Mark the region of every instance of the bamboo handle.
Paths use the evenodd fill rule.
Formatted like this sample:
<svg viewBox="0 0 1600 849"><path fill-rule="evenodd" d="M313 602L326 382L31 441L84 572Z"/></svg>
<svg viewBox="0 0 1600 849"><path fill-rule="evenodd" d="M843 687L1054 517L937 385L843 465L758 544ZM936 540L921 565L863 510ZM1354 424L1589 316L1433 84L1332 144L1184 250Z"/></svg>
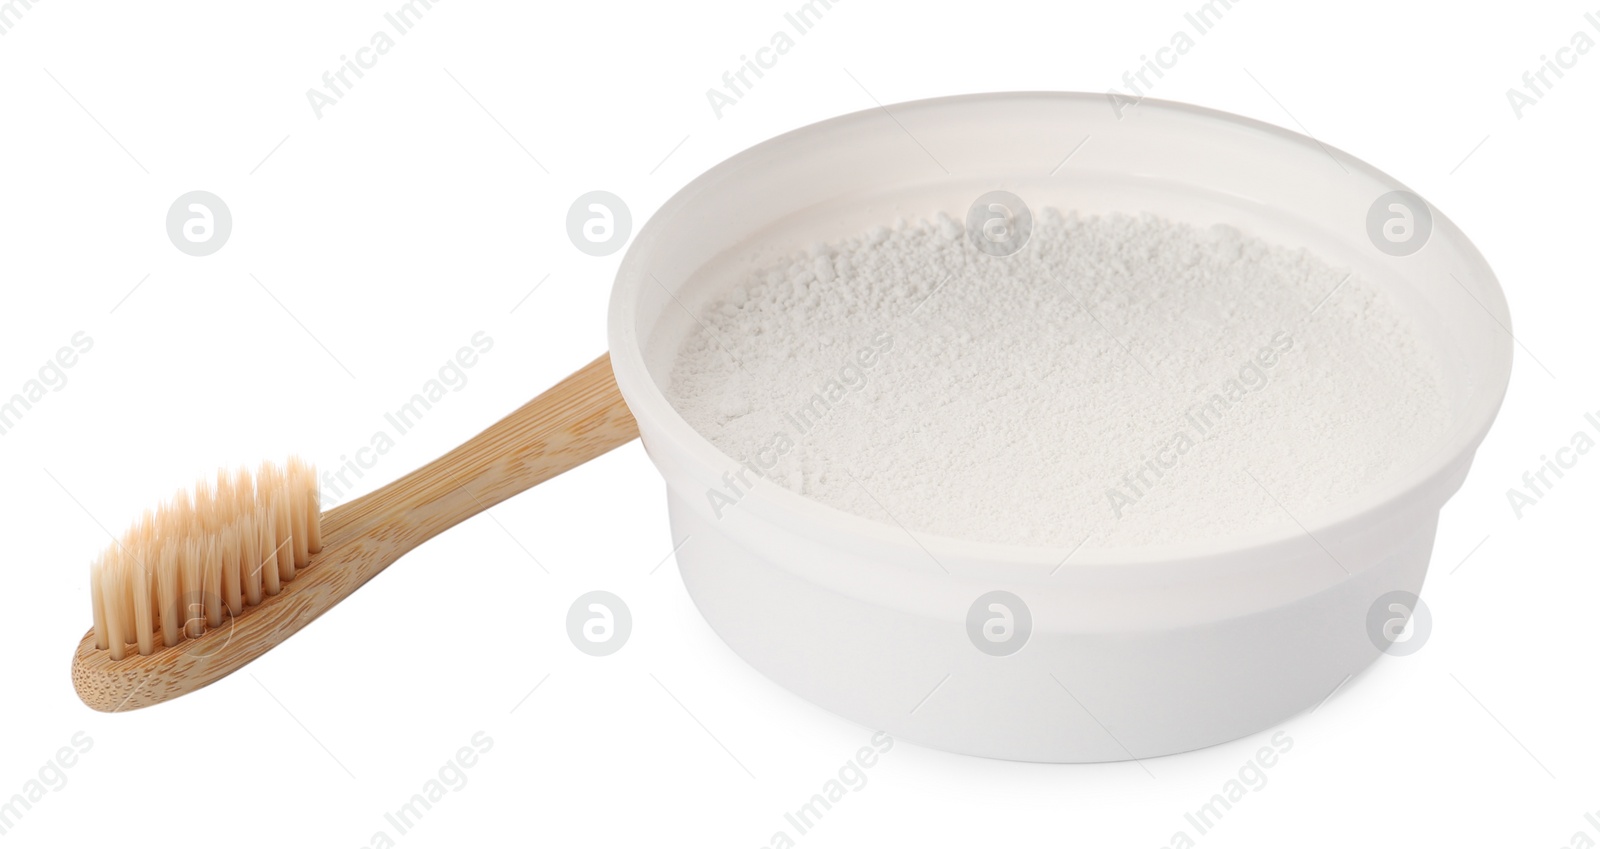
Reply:
<svg viewBox="0 0 1600 849"><path fill-rule="evenodd" d="M512 496L635 439L638 428L616 386L607 354L602 356L444 456L382 488L322 514L323 549L280 592L207 634L143 656L132 655L116 662L96 647L91 629L74 655L72 674L76 690L85 704L99 711L124 711L155 704L197 690L239 669L317 618L411 549L460 522Z"/></svg>

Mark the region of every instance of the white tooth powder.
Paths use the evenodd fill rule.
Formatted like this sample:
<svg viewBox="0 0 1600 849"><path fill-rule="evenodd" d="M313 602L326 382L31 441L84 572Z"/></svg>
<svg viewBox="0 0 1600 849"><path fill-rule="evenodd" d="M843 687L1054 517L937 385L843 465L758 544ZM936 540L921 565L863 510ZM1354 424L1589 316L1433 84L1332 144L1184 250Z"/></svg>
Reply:
<svg viewBox="0 0 1600 849"><path fill-rule="evenodd" d="M876 230L740 278L685 343L674 366L668 395L687 421L733 459L723 485L705 494L719 515L731 510L760 476L821 503L923 534L1066 548L1202 541L1286 525L1349 501L1418 462L1439 443L1450 421L1437 355L1396 300L1369 282L1301 250L1272 245L1225 227L1200 229L1151 215L1078 218L1043 209L1024 250L1007 258L981 253L950 216Z"/></svg>

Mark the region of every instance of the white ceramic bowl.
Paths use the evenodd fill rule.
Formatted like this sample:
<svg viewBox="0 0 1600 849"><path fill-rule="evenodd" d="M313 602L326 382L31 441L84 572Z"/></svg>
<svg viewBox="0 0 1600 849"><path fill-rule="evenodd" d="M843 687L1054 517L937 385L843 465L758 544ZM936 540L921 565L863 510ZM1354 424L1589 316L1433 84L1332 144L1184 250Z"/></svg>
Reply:
<svg viewBox="0 0 1600 849"><path fill-rule="evenodd" d="M963 753L1030 761L1081 762L1144 758L1203 747L1257 732L1316 705L1382 651L1369 634L1369 612L1386 592L1420 592L1441 507L1457 489L1505 394L1512 353L1506 302L1489 267L1461 232L1437 211L1422 249L1401 257L1379 249L1367 224L1376 200L1403 186L1353 157L1292 132L1219 112L1149 99L1117 115L1104 95L1016 92L905 103L830 119L762 143L709 170L669 200L637 235L619 270L610 308L609 341L616 379L667 487L673 537L685 585L712 627L745 660L793 692L845 717L914 742ZM739 465L686 423L663 393L678 348L733 269L935 209L962 213L980 194L997 188L1014 192L1030 204L1091 213L1149 211L1198 224L1225 222L1266 240L1307 247L1387 288L1413 313L1445 362L1454 422L1435 450L1365 497L1298 520L1304 527L1201 544L1077 551L1059 570L1064 550L991 544L919 534L834 509L763 481L718 519L707 494ZM1031 630L1020 650L1002 656L980 651L968 631L969 608L992 590L1013 593L1031 615Z"/></svg>

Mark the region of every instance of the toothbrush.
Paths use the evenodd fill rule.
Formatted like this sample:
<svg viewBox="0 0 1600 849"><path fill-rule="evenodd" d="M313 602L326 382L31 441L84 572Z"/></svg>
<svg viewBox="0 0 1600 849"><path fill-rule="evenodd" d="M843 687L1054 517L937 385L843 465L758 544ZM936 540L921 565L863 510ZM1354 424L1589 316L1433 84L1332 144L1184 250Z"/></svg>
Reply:
<svg viewBox="0 0 1600 849"><path fill-rule="evenodd" d="M637 426L615 384L608 355L603 355L446 455L370 494L324 512L319 511L316 473L311 466L293 458L283 467L266 465L257 473L225 472L145 516L91 565L91 590L95 624L78 645L71 668L75 690L87 706L100 711L125 711L160 703L202 688L239 669L304 627L415 547L478 512L637 438Z"/></svg>

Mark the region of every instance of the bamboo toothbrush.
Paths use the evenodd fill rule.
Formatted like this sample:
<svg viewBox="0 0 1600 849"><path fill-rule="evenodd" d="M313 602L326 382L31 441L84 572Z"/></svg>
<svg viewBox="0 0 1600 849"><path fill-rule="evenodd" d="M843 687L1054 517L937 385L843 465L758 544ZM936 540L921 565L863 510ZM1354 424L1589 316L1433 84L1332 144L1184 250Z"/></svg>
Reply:
<svg viewBox="0 0 1600 849"><path fill-rule="evenodd" d="M615 385L608 354L602 356L446 455L381 489L326 512L319 512L316 473L310 465L292 459L285 467L265 466L258 472L224 472L145 516L90 567L94 625L78 646L71 669L76 692L89 707L102 711L128 711L192 692L234 672L308 624L411 549L460 522L512 496L635 439L638 427Z"/></svg>

